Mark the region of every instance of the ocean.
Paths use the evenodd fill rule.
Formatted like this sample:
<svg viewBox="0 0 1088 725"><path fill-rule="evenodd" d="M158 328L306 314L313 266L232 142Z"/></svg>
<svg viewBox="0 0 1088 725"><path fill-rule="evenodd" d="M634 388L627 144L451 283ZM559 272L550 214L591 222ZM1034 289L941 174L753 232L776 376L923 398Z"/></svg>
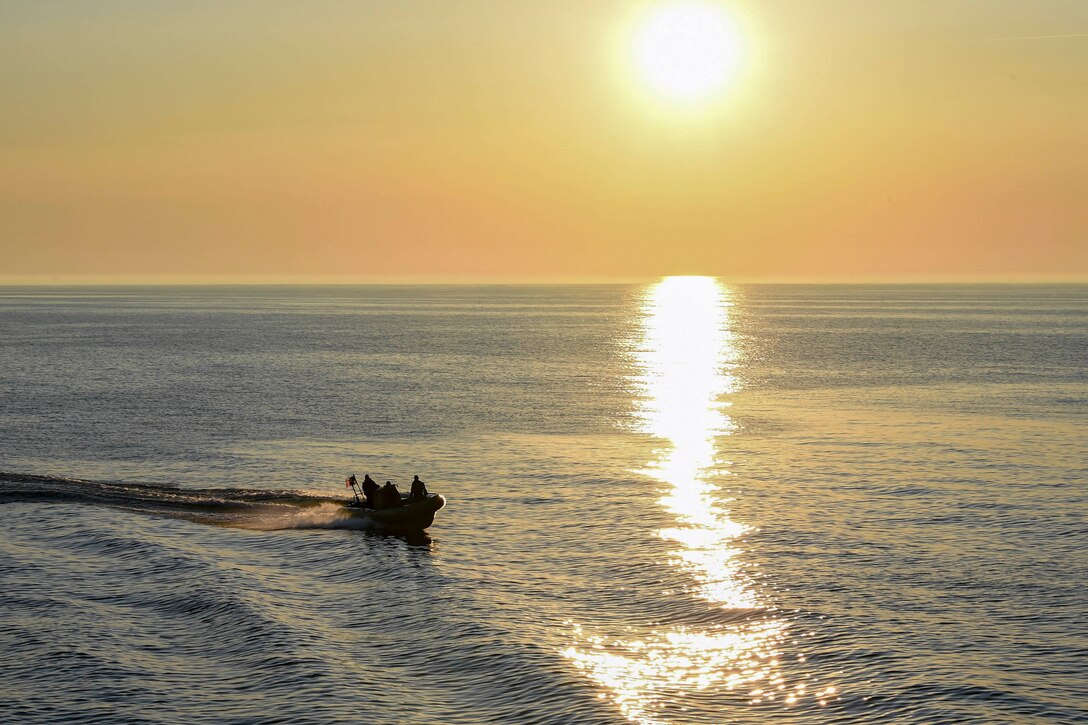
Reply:
<svg viewBox="0 0 1088 725"><path fill-rule="evenodd" d="M1088 721L1088 294L1086 286L737 286L706 278L676 277L645 284L508 286L0 287L0 721L7 723L1071 723ZM351 472L406 487L416 473L449 501L425 534L393 535L363 531L339 507Z"/></svg>

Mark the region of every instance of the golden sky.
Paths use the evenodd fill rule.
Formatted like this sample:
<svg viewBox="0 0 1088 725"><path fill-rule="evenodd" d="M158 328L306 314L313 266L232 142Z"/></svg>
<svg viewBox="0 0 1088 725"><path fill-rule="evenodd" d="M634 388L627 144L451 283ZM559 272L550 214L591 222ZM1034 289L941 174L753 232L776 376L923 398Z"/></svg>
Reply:
<svg viewBox="0 0 1088 725"><path fill-rule="evenodd" d="M737 35L736 69L727 84L690 103L653 91L632 55L644 18L668 2L398 0L301 2L218 0L43 0L0 3L0 278L163 278L360 279L449 278L632 278L699 273L737 279L1088 278L1088 3L1081 0L820 0L715 1Z"/></svg>

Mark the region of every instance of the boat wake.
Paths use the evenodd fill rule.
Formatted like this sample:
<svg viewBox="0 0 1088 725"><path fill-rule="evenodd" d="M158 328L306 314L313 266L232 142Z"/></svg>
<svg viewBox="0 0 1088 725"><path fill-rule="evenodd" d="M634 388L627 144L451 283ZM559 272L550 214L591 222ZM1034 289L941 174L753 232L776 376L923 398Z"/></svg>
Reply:
<svg viewBox="0 0 1088 725"><path fill-rule="evenodd" d="M98 506L225 527L269 531L289 529L362 529L367 527L366 521L352 515L343 508L341 499L313 492L296 490L246 489L223 488L195 489L155 484L106 482L5 472L0 472L0 505L21 502L59 503Z"/></svg>

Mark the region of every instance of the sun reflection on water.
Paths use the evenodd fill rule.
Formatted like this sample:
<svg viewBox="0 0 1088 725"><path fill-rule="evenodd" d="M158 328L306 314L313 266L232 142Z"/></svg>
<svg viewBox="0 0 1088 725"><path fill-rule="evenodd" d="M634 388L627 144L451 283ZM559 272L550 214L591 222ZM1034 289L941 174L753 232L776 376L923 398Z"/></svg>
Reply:
<svg viewBox="0 0 1088 725"><path fill-rule="evenodd" d="M737 390L734 371L739 358L731 323L732 292L711 277L670 277L647 289L642 306L640 334L631 347L638 372L635 382L640 399L636 417L639 431L664 441L658 456L636 472L665 484L659 503L673 518L675 525L660 529L659 536L671 544L668 563L689 575L692 582L688 594L735 615L734 623L711 627L659 626L640 639L608 638L590 634L574 624L575 645L563 653L600 685L629 720L645 723L664 722L661 711L667 700L682 701L685 694L711 688L736 693L739 702L777 701L788 707L805 693L805 685L787 686L778 661L787 624L762 608L757 591L738 566L739 540L748 529L730 518L727 502L713 478L717 470L728 463L722 460L717 441L736 429L723 397Z"/></svg>
<svg viewBox="0 0 1088 725"><path fill-rule="evenodd" d="M738 357L729 318L732 303L728 290L709 277L670 277L649 290L643 309L642 338L635 355L641 375L636 379L641 398L638 414L641 431L669 442L666 453L641 472L669 485L660 503L677 518L677 527L663 529L659 535L680 545L673 553L675 562L687 569L699 584L699 594L709 601L734 609L757 606L751 589L743 586L733 562L735 550L729 543L745 532L745 528L732 520L715 495L719 489L708 481L708 475L717 463L717 436L733 432L734 426L721 397L736 390L736 381L732 372Z"/></svg>

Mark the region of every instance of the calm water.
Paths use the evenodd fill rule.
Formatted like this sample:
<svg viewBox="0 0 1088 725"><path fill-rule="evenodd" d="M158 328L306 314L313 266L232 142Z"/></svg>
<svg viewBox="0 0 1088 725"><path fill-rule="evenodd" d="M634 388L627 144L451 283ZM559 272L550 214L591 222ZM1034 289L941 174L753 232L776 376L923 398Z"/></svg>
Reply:
<svg viewBox="0 0 1088 725"><path fill-rule="evenodd" d="M1088 722L1088 287L850 287L724 286L707 279L675 278L650 286L0 289L0 720L5 722L448 723ZM405 484L417 472L450 501L426 536L382 536L353 529L334 501L352 471Z"/></svg>

